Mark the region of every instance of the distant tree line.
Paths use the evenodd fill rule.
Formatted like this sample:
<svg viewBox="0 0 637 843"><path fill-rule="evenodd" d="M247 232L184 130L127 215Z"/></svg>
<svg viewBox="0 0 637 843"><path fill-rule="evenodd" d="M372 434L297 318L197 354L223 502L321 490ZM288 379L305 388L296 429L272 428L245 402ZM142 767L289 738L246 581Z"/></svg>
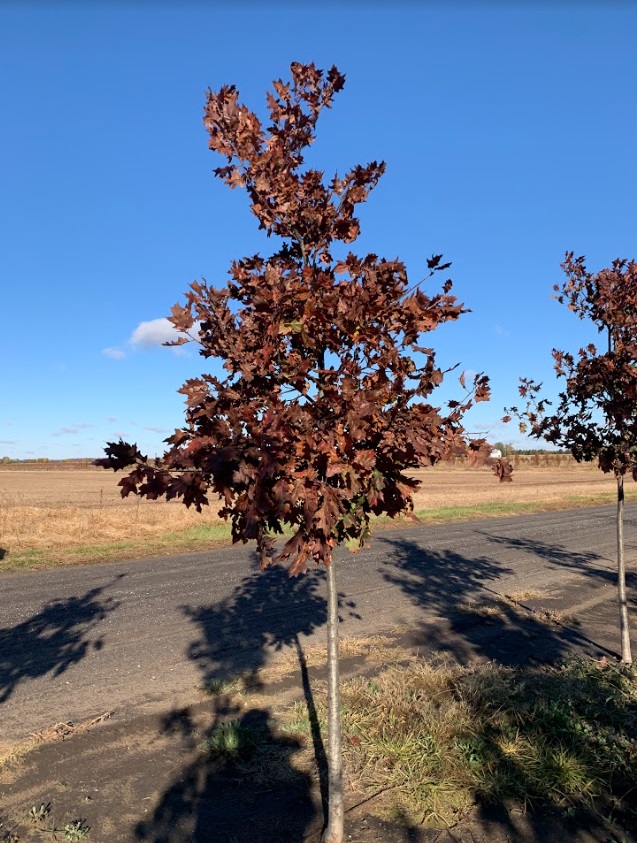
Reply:
<svg viewBox="0 0 637 843"><path fill-rule="evenodd" d="M89 457L79 458L52 459L45 457L19 459L6 456L0 457L0 464L40 464L44 463L59 464L69 464L92 465L94 459Z"/></svg>
<svg viewBox="0 0 637 843"><path fill-rule="evenodd" d="M493 447L501 452L502 456L523 455L566 455L570 453L568 450L560 450L540 448L534 449L528 448L524 449L516 448L510 443L496 442Z"/></svg>

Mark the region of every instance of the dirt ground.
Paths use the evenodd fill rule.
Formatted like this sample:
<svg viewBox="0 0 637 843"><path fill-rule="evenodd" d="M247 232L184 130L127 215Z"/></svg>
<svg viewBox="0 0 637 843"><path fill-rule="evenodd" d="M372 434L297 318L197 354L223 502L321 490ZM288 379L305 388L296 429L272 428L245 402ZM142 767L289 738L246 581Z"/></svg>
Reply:
<svg viewBox="0 0 637 843"><path fill-rule="evenodd" d="M302 696L298 665L294 672L273 670L271 681L238 695L229 691L210 696L194 688L186 704L168 711L146 713L129 720L104 715L93 723L57 724L35 736L0 769L0 842L31 843L86 839L87 843L257 843L319 843L323 820L319 755L306 739L278 727L283 710ZM448 829L381 820L384 794L364 795L351 781L347 782L345 842L357 843L637 843L630 820L621 829L590 807L571 812L555 809L529 811L516 804L498 808L478 802ZM219 723L231 720L259 731L271 752L249 780L231 763L216 763L204 749L205 740ZM497 625L465 618L460 626L451 619L439 636L497 635ZM344 676L371 675L379 668L377 655L371 650L343 660ZM309 662L306 704L325 686L324 666ZM384 644L404 651L417 643L419 655L423 655L423 639L405 632ZM519 650L522 663L544 648L535 634L535 641ZM547 639L562 634L558 626L546 626ZM28 816L44 806L39 820Z"/></svg>
<svg viewBox="0 0 637 843"><path fill-rule="evenodd" d="M414 500L416 509L432 509L451 506L470 506L476 504L562 499L569 496L588 496L613 492L615 485L612 475L605 475L594 465L568 462L557 468L521 463L514 472L514 483L498 484L488 468L476 469L443 465L413 472L413 476L423 483ZM122 475L95 468L74 469L50 468L32 469L0 466L0 507L6 508L24 506L54 508L58 507L99 508L123 507L128 508L138 506L137 499L133 497L122 499L117 484ZM142 501L140 505L153 508L184 508L177 502L162 502Z"/></svg>
<svg viewBox="0 0 637 843"><path fill-rule="evenodd" d="M290 763L300 747L297 739L272 735L280 761L282 744L291 760L282 762L267 781L246 783L230 766L220 768L212 764L200 748L201 740L215 716L207 702L157 718L145 718L124 725L109 724L44 746L32 753L12 782L3 788L6 798L4 818L0 809L0 839L20 843L49 843L52 830L58 830L56 840L80 839L63 835L65 826L76 823L87 829L86 843L136 843L140 841L162 843L319 843L323 820L321 795L315 779ZM350 843L550 843L633 843L637 839L624 829L616 830L593 812L584 810L573 818L557 813L528 812L518 806L502 808L478 804L449 829L407 825L383 820L373 813L376 800L350 794L346 802L345 842ZM270 726L267 699L242 715L242 722ZM39 808L42 803L50 806L50 814L40 823L27 818L31 806Z"/></svg>

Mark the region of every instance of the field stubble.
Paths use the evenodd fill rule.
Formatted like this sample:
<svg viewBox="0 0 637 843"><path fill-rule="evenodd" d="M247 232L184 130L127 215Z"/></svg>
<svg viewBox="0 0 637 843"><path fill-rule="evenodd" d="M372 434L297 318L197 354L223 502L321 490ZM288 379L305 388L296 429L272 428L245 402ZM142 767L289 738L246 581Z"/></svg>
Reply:
<svg viewBox="0 0 637 843"><path fill-rule="evenodd" d="M229 538L229 528L217 514L216 500L201 514L177 501L146 501L132 496L122 499L117 484L121 476L94 468L13 468L0 471L0 545L7 564L9 557L29 559L35 563L70 553L69 561L85 561L92 556L114 558L119 554L138 555L217 544ZM413 473L423 484L414 499L415 511L429 521L463 517L497 515L576 506L613 500L614 477L602 474L594 465L580 465L567 461L558 467L519 462L512 484L499 484L488 468L478 469L443 465Z"/></svg>

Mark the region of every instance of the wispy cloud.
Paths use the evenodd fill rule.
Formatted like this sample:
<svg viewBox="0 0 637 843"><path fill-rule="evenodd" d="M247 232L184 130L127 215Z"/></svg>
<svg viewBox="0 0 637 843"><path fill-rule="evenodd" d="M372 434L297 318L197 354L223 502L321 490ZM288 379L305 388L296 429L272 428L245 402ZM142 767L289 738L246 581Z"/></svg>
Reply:
<svg viewBox="0 0 637 843"><path fill-rule="evenodd" d="M462 372L463 376L464 376L467 387L470 387L473 383L474 379L478 373L477 371L470 368L467 369Z"/></svg>
<svg viewBox="0 0 637 843"><path fill-rule="evenodd" d="M471 424L472 432L487 434L491 434L492 437L496 436L504 436L506 433L506 441L509 441L511 434L515 431L514 426L502 422L501 418L497 418L490 421L479 423Z"/></svg>
<svg viewBox="0 0 637 843"><path fill-rule="evenodd" d="M63 427L52 433L51 435L56 437L68 435L77 435L80 431L92 428L95 426L93 424L85 423L78 423L65 427Z"/></svg>
<svg viewBox="0 0 637 843"><path fill-rule="evenodd" d="M114 347L107 347L102 350L102 354L110 359L119 360L126 358L126 352L120 348Z"/></svg>
<svg viewBox="0 0 637 843"><path fill-rule="evenodd" d="M167 430L163 428L155 426L144 426L144 428L142 429L149 431L157 433L162 434L167 432Z"/></svg>
<svg viewBox="0 0 637 843"><path fill-rule="evenodd" d="M116 422L117 421L117 417L110 415L108 416L107 417L107 422L112 423Z"/></svg>
<svg viewBox="0 0 637 843"><path fill-rule="evenodd" d="M510 331L498 323L495 323L493 327L494 332L497 336L506 337L511 336Z"/></svg>
<svg viewBox="0 0 637 843"><path fill-rule="evenodd" d="M0 440L0 444L9 445L14 445L18 443L14 440Z"/></svg>
<svg viewBox="0 0 637 843"><path fill-rule="evenodd" d="M485 422L487 423L479 423L471 425L476 431L481 433L488 432L498 425L496 423Z"/></svg>

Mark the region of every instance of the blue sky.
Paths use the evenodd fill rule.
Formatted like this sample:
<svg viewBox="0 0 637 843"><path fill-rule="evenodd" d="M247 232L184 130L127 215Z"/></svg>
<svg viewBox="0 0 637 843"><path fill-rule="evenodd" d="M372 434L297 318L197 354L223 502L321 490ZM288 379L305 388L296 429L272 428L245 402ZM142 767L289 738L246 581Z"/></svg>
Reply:
<svg viewBox="0 0 637 843"><path fill-rule="evenodd" d="M25 4L0 7L2 131L0 135L0 271L3 317L0 339L0 456L99 456L105 440L124 434L152 455L163 451L162 440L183 418L180 384L206 365L196 353L179 354L159 345L161 320L196 277L223 284L230 260L268 247L240 191L230 191L210 173L219 163L208 149L201 119L205 88L234 82L247 105L260 110L271 79L285 77L291 61L312 61L325 68L334 63L347 75L346 86L320 124L310 163L332 172L374 159L387 161L387 172L361 212L362 236L354 248L404 260L413 279L421 277L427 256L443 251L458 295L473 312L430 336L442 362L490 374L494 398L471 415L469 429L490 431L490 438L522 443L515 426L498 427L503 406L515 401L518 376L534 376L554 391L550 348L575 349L590 337L586 327L550 298L565 250L587 255L590 269L599 269L616 257L635 257L637 173L634 49L637 5L575 4L333 4L315 7L193 4Z"/></svg>

